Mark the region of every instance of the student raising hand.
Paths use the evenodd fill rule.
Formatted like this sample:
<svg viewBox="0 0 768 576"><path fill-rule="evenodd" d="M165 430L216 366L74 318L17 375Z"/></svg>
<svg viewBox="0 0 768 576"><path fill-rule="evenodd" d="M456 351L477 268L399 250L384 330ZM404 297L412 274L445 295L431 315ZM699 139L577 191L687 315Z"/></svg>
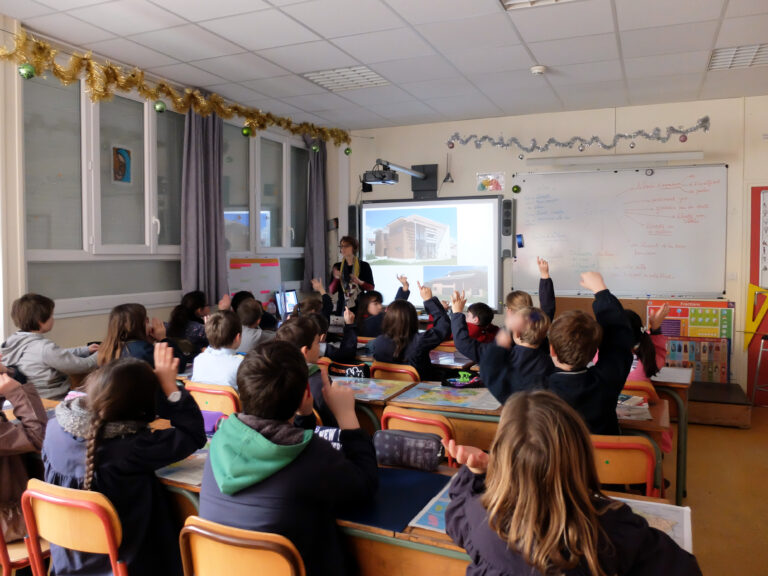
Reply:
<svg viewBox="0 0 768 576"><path fill-rule="evenodd" d="M326 294L326 291L320 278L313 278L311 281L312 289L322 295Z"/></svg>
<svg viewBox="0 0 768 576"><path fill-rule="evenodd" d="M345 324L350 325L354 325L355 323L355 314L347 307L345 307L344 313L343 315L345 323Z"/></svg>
<svg viewBox="0 0 768 576"><path fill-rule="evenodd" d="M147 333L148 336L158 342L166 338L166 329L162 321L157 318L153 317L149 322Z"/></svg>
<svg viewBox="0 0 768 576"><path fill-rule="evenodd" d="M417 281L417 285L419 289L420 295L423 301L429 300L433 297L432 290L427 285L422 286L420 282Z"/></svg>
<svg viewBox="0 0 768 576"><path fill-rule="evenodd" d="M223 310L227 310L231 309L231 296L226 292L219 301L217 306L219 311Z"/></svg>
<svg viewBox="0 0 768 576"><path fill-rule="evenodd" d="M595 271L589 271L581 274L581 286L595 293L608 289L601 274Z"/></svg>
<svg viewBox="0 0 768 576"><path fill-rule="evenodd" d="M549 278L549 268L547 260L544 259L537 256L537 262L540 273L540 278L545 279Z"/></svg>
<svg viewBox="0 0 768 576"><path fill-rule="evenodd" d="M650 316L649 321L649 326L652 331L655 331L660 329L663 322L669 313L670 309L669 304L665 302L658 310Z"/></svg>
<svg viewBox="0 0 768 576"><path fill-rule="evenodd" d="M398 274L397 276L397 280L401 283L403 291L409 291L409 285L408 281L407 276Z"/></svg>
<svg viewBox="0 0 768 576"><path fill-rule="evenodd" d="M166 343L156 343L154 349L154 356L155 372L160 382L163 391L166 397L170 397L172 393L177 392L178 388L176 381L179 363L179 359L175 357L173 349Z"/></svg>
<svg viewBox="0 0 768 576"><path fill-rule="evenodd" d="M328 386L324 386L322 392L326 403L336 418L339 428L343 430L347 430L356 429L360 427L355 411L355 398L354 391L350 388L340 387L337 382Z"/></svg>
<svg viewBox="0 0 768 576"><path fill-rule="evenodd" d="M476 447L456 444L455 440L451 439L447 441L443 438L442 442L447 454L449 454L459 465L465 465L475 474L484 474L488 468L489 455L483 451Z"/></svg>
<svg viewBox="0 0 768 576"><path fill-rule="evenodd" d="M466 303L465 291L462 290L462 292L454 291L451 297L451 306L453 313L459 313L463 312L464 307Z"/></svg>

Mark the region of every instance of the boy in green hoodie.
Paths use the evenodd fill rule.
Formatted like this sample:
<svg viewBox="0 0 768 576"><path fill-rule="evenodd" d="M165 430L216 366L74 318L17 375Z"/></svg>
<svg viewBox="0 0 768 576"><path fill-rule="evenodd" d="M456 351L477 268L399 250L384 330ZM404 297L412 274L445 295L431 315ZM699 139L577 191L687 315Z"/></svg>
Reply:
<svg viewBox="0 0 768 576"><path fill-rule="evenodd" d="M329 442L293 425L294 416L312 413L312 398L308 390L308 368L302 352L290 342L274 340L249 353L239 367L237 380L243 411L224 421L211 441L210 456L204 471L200 499L200 515L204 518L238 528L278 533L289 539L297 546L309 575L344 575L349 573L335 522L337 511L346 506L361 504L373 496L378 484L376 457L370 437L360 429L354 408L354 396L351 390L330 386L323 387L322 394L340 427L341 451L334 449Z"/></svg>

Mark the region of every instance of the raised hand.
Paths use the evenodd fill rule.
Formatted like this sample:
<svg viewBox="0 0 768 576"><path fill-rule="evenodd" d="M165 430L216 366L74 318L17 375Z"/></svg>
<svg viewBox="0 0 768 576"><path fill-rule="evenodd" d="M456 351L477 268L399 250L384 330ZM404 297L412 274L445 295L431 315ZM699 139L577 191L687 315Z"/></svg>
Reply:
<svg viewBox="0 0 768 576"><path fill-rule="evenodd" d="M340 429L354 429L359 428L359 423L355 411L355 398L354 391L350 388L340 387L337 382L330 385L331 386L324 385L322 392L326 403L336 419Z"/></svg>
<svg viewBox="0 0 768 576"><path fill-rule="evenodd" d="M162 342L155 344L154 355L155 372L161 384L162 389L166 396L170 396L170 394L178 390L176 383L176 379L178 373L179 359L174 356L173 348L166 343Z"/></svg>
<svg viewBox="0 0 768 576"><path fill-rule="evenodd" d="M312 286L313 290L323 295L327 292L326 291L320 278L313 278L311 281Z"/></svg>
<svg viewBox="0 0 768 576"><path fill-rule="evenodd" d="M148 335L156 341L160 341L166 338L166 329L162 321L155 317L150 320Z"/></svg>
<svg viewBox="0 0 768 576"><path fill-rule="evenodd" d="M588 289L594 293L596 293L606 289L606 285L602 276L599 272L593 271L589 271L581 274L581 286Z"/></svg>
<svg viewBox="0 0 768 576"><path fill-rule="evenodd" d="M218 310L227 310L231 308L231 298L229 294L224 294L221 298L218 303Z"/></svg>
<svg viewBox="0 0 768 576"><path fill-rule="evenodd" d="M540 276L543 280L549 278L549 266L547 260L544 259L537 256L537 264L540 272Z"/></svg>
<svg viewBox="0 0 768 576"><path fill-rule="evenodd" d="M417 285L419 290L420 296L424 301L429 300L433 297L432 289L427 286L422 286L418 280Z"/></svg>
<svg viewBox="0 0 768 576"><path fill-rule="evenodd" d="M466 303L465 291L463 289L462 292L454 291L451 297L451 305L453 313L461 313L463 310Z"/></svg>
<svg viewBox="0 0 768 576"><path fill-rule="evenodd" d="M409 285L408 281L407 276L398 274L396 277L401 284L404 291L409 291Z"/></svg>
<svg viewBox="0 0 768 576"><path fill-rule="evenodd" d="M99 351L100 346L98 343L94 343L89 345L88 344L88 349L91 354Z"/></svg>
<svg viewBox="0 0 768 576"><path fill-rule="evenodd" d="M347 307L346 306L343 315L345 323L346 324L351 325L355 323L355 314Z"/></svg>
<svg viewBox="0 0 768 576"><path fill-rule="evenodd" d="M503 348L510 349L513 341L511 333L507 329L498 330L495 341L497 345Z"/></svg>
<svg viewBox="0 0 768 576"><path fill-rule="evenodd" d="M658 330L669 313L670 309L668 303L665 302L660 308L653 313L649 319L649 325L652 330Z"/></svg>
<svg viewBox="0 0 768 576"><path fill-rule="evenodd" d="M474 474L484 474L487 470L489 459L488 454L476 447L456 444L455 440L442 440L443 445L447 453L460 465L466 465Z"/></svg>

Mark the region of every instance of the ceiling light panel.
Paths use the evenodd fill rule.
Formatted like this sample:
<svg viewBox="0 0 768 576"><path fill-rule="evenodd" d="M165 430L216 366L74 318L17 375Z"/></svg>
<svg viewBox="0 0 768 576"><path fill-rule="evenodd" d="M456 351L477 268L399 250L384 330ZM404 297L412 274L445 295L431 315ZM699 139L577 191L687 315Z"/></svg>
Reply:
<svg viewBox="0 0 768 576"><path fill-rule="evenodd" d="M577 1L579 0L500 0L501 3L505 10L509 11L519 9L537 7L556 4L562 4Z"/></svg>
<svg viewBox="0 0 768 576"><path fill-rule="evenodd" d="M768 65L768 44L753 45L725 48L720 48L713 51L709 63L708 70L716 70L737 69Z"/></svg>
<svg viewBox="0 0 768 576"><path fill-rule="evenodd" d="M354 67L342 68L324 71L307 73L302 75L307 79L333 92L338 92L386 85L390 83L372 70L365 66L356 66Z"/></svg>

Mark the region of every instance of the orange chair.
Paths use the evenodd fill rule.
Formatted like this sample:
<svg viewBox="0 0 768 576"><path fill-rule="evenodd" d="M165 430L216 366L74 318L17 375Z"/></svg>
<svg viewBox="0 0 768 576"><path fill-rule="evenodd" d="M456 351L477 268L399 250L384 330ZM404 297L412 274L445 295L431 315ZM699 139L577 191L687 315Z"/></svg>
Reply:
<svg viewBox="0 0 768 576"><path fill-rule="evenodd" d="M22 496L22 507L28 535L25 539L34 576L45 576L46 572L43 565L42 538L61 547L82 552L109 555L113 576L128 576L127 565L118 559L118 552L122 537L122 528L120 520L114 507L107 497L97 492L65 488L45 483L36 479L30 479L26 490Z"/></svg>
<svg viewBox="0 0 768 576"><path fill-rule="evenodd" d="M252 531L229 527L194 516L190 516L180 534L180 544L184 576L218 576L224 572L235 574L246 574L256 572L273 576L305 576L305 568L300 554L291 541L281 535Z"/></svg>
<svg viewBox="0 0 768 576"><path fill-rule="evenodd" d="M417 370L413 367L409 365L389 363L384 362L374 361L371 366L371 377L384 379L414 382L420 382L420 377Z"/></svg>
<svg viewBox="0 0 768 576"><path fill-rule="evenodd" d="M640 381L627 381L622 391L622 393L629 395L640 396L648 399L650 403L654 403L659 400L658 394L653 384L648 382Z"/></svg>
<svg viewBox="0 0 768 576"><path fill-rule="evenodd" d="M591 435L594 448L595 460L598 476L601 484L645 484L646 488L645 495L659 497L659 491L654 485L654 481L656 469L656 460L655 451L649 439L641 436Z"/></svg>
<svg viewBox="0 0 768 576"><path fill-rule="evenodd" d="M7 544L3 536L2 531L0 531L0 568L2 568L2 576L10 576L17 570L31 565L30 557L25 542L22 540L12 542ZM42 557L47 558L50 554L49 543L42 539L41 546Z"/></svg>
<svg viewBox="0 0 768 576"><path fill-rule="evenodd" d="M366 344L374 340L376 338L374 337L358 336L357 338L357 342Z"/></svg>
<svg viewBox="0 0 768 576"><path fill-rule="evenodd" d="M455 430L449 419L442 415L433 413L414 410L397 406L386 406L381 417L381 427L384 431L388 429L437 434L445 440L455 439ZM451 456L447 455L449 465L454 467L454 462Z"/></svg>
<svg viewBox="0 0 768 576"><path fill-rule="evenodd" d="M457 350L454 340L442 341L435 349L435 350L439 351L452 352L456 352Z"/></svg>
<svg viewBox="0 0 768 576"><path fill-rule="evenodd" d="M221 413L227 415L241 411L241 404L238 392L229 386L199 383L199 382L186 381L185 386L200 408L202 410Z"/></svg>

